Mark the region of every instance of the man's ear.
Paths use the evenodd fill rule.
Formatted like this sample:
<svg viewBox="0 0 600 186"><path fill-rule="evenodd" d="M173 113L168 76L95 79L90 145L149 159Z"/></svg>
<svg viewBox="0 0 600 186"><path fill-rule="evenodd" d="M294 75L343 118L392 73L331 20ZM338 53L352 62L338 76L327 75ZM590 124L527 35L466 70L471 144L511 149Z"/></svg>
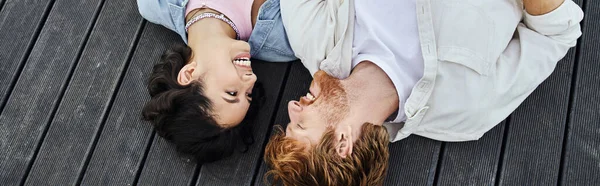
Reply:
<svg viewBox="0 0 600 186"><path fill-rule="evenodd" d="M193 73L195 69L196 71L196 62L194 61L192 62L191 62L182 67L182 68L179 72L177 78L177 82L181 85L186 86L184 85L188 85L194 80L193 77Z"/></svg>
<svg viewBox="0 0 600 186"><path fill-rule="evenodd" d="M349 126L341 126L340 130L336 130L336 142L337 142L335 147L338 155L343 158L346 158L347 156L352 154L353 142L352 132L352 128Z"/></svg>

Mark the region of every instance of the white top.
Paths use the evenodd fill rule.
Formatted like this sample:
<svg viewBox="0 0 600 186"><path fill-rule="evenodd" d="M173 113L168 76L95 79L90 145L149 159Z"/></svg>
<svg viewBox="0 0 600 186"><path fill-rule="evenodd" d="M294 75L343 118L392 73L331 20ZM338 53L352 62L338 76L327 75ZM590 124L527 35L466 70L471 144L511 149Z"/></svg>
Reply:
<svg viewBox="0 0 600 186"><path fill-rule="evenodd" d="M387 1L355 0L355 20L352 63L352 69L361 62L367 60L372 62L380 67L388 76L392 81L398 94L400 108L393 122L402 122L406 120L406 115L402 106L408 98L415 84L423 75L423 59L420 46L418 31L416 7L415 0L391 0Z"/></svg>
<svg viewBox="0 0 600 186"><path fill-rule="evenodd" d="M581 29L579 24L583 17L582 9L571 0L566 0L561 6L549 13L539 16L528 15L523 9L522 1L508 0L415 0L419 39L424 66L422 78L418 80L405 103L401 105L407 118L404 125L389 123L384 124L388 130L392 142L403 139L412 134L443 141L465 141L478 139L486 132L503 120L519 106L531 92L552 73L558 61L564 57L569 49L574 46L581 35ZM297 42L312 42L313 38L318 38L324 33L295 33L287 32L289 38L299 38L289 40L292 47ZM305 9L294 12L296 17L304 17L326 9ZM303 21L284 23L285 26L293 24L314 26L324 28L324 26L312 24L309 17ZM387 16L387 20L401 19L402 11L396 11ZM370 3L392 2L405 0L378 0ZM315 52L300 55L320 55L328 51ZM352 61L339 60L340 67ZM398 37L400 33L384 37L389 38ZM281 0L282 6L285 1L295 2L296 0ZM379 9L370 13L378 15ZM357 6L357 10L366 5ZM282 7L282 16L285 15ZM326 0L318 2L330 2ZM346 2L353 0L342 0Z"/></svg>

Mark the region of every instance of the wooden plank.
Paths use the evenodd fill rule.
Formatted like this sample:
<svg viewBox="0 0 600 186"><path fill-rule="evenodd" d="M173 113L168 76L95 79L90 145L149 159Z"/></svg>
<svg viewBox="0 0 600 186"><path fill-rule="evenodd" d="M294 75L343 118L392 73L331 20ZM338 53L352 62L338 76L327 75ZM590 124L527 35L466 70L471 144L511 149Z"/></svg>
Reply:
<svg viewBox="0 0 600 186"><path fill-rule="evenodd" d="M279 106L276 111L276 114L274 122L268 125L271 129L273 125L280 125L285 128L289 122L289 117L287 107L288 102L292 100L296 100L307 93L309 89L310 83L312 81L312 77L307 69L303 66L301 62L297 61L292 63L291 67L279 104ZM254 185L267 185L270 181L265 183L264 176L268 169L268 166L264 162L263 157L258 157L259 165L260 166L255 176ZM272 128L271 130L268 134L272 134ZM264 146L262 148L264 151Z"/></svg>
<svg viewBox="0 0 600 186"><path fill-rule="evenodd" d="M178 35L158 25L147 23L145 28L117 94L114 102L97 143L97 144L82 181L82 185L134 185L138 176L142 169L144 160L152 138L152 130L149 124L141 120L141 110L144 104L149 98L146 87L146 83L150 72L154 63L158 61L160 55L164 52L165 48L175 42L181 42ZM127 1L128 13L135 14L130 16L139 17L136 7L133 1Z"/></svg>
<svg viewBox="0 0 600 186"><path fill-rule="evenodd" d="M435 176L442 142L437 141L415 135L412 135L407 138L390 144L390 151L388 172L383 184L387 186L398 185L432 185Z"/></svg>
<svg viewBox="0 0 600 186"><path fill-rule="evenodd" d="M504 129L505 121L504 121L486 133L483 137L476 141L450 143L446 143L440 159L440 169L438 173L436 185L494 185L495 183L500 158L503 136L505 131Z"/></svg>
<svg viewBox="0 0 600 186"><path fill-rule="evenodd" d="M45 1L30 2L26 4L18 2L8 2L1 13L0 40L0 51L2 58L0 65L4 73L0 73L2 84L2 91L6 91L11 77L5 75L10 74L14 75L14 67L18 65L22 59L28 58L23 71L0 117L0 158L0 175L1 185L20 185L27 175L43 138L48 125L57 107L57 103L61 98L72 70L82 50L94 20L94 13L99 7L99 1L66 1L59 0L54 7L47 20L29 56L22 56L25 52L28 43L36 39L31 30L36 29L37 22L45 20L41 14L52 4ZM32 11L32 13L22 12L23 11ZM11 67L5 65L16 65Z"/></svg>
<svg viewBox="0 0 600 186"><path fill-rule="evenodd" d="M15 83L25 62L29 56L29 53L38 37L39 32L42 28L54 1L31 1L9 0L4 3L0 12L0 42L0 64L0 112L3 110L11 90Z"/></svg>
<svg viewBox="0 0 600 186"><path fill-rule="evenodd" d="M505 150L503 156L501 174L499 179L501 185L543 185L556 184L558 176L562 145L566 120L569 92L573 62L575 51L571 50L564 59L560 61L553 74L532 93L517 110L513 113L509 122Z"/></svg>
<svg viewBox="0 0 600 186"><path fill-rule="evenodd" d="M551 76L536 89L521 105L512 115L507 128L506 144L501 166L499 181L499 185L552 185L558 182L562 148L567 116L569 98L575 55L575 50L573 47L567 54L558 64ZM581 6L582 0L575 0L575 2Z"/></svg>
<svg viewBox="0 0 600 186"><path fill-rule="evenodd" d="M162 138L155 134L150 151L148 153L138 184L141 185L192 185L198 173L200 166L194 161L192 157L187 156L177 153L174 146Z"/></svg>
<svg viewBox="0 0 600 186"><path fill-rule="evenodd" d="M102 123L111 104L114 92L118 86L122 74L134 45L137 36L141 29L142 19L135 15L135 3L128 1L107 1L100 14L75 70L61 103L48 131L26 184L31 185L75 185L79 180L79 176L85 169L85 165L93 149L97 134L101 129ZM76 13L86 14L100 8L102 1L95 0L86 2L77 1L67 2L57 2L65 5L67 11L64 17L82 18ZM85 7L72 7L78 4ZM84 8L89 9L83 12Z"/></svg>
<svg viewBox="0 0 600 186"><path fill-rule="evenodd" d="M5 0L0 0L0 10L1 12L3 5L4 7Z"/></svg>
<svg viewBox="0 0 600 186"><path fill-rule="evenodd" d="M132 63L135 64L135 68L130 68L130 70L134 70L135 74L128 75L124 80L130 84L137 84L133 86L122 87L122 91L130 93L119 96L124 98L119 105L124 108L123 112L132 112L138 115L131 119L135 127L127 130L136 130L135 128L143 127L145 131L152 131L151 125L148 122L140 121L139 116L144 105L149 99L148 92L146 87L148 78L154 64L158 63L161 56L165 50L176 43L183 43L176 33L156 24L148 23L144 35L141 40ZM178 154L173 146L160 137L156 136L149 138L151 133L144 133L143 136L136 136L135 139L146 139L153 140L151 146L147 147L148 141L138 142L139 147L134 147L134 151L127 153L137 153L141 155L146 149L150 148L145 161L140 169L135 170L131 167L130 171L137 171L140 175L138 185L191 185L199 168L191 158ZM143 95L143 99L131 106L131 102L127 100L132 98L127 98L131 93L141 95ZM117 135L124 140L135 140L124 134L118 134L120 131L115 129L111 135ZM118 153L119 149L115 148L110 143L123 143L116 141L111 141L103 148L114 148L108 152ZM117 166L124 162L115 162ZM141 160L136 159L136 162ZM118 158L124 158L119 156Z"/></svg>
<svg viewBox="0 0 600 186"><path fill-rule="evenodd" d="M260 165L258 160L262 160L262 156L264 152L264 145L268 139L266 136L274 117L277 106L282 107L282 105L277 103L281 96L280 93L282 88L288 86L283 86L284 81L289 69L290 63L273 63L253 61L253 69L264 88L265 101L259 111L253 123L253 133L255 142L246 153L236 153L231 157L212 163L204 164L201 168L196 185L214 186L221 185L225 186L230 185L252 185L254 174Z"/></svg>
<svg viewBox="0 0 600 186"><path fill-rule="evenodd" d="M573 104L568 125L567 142L564 156L563 169L561 173L561 185L597 185L600 181L600 93L600 65L600 34L600 21L600 1L587 0L585 5L586 9L586 17L584 20L583 36L580 40L580 50L576 77L576 81L574 87Z"/></svg>

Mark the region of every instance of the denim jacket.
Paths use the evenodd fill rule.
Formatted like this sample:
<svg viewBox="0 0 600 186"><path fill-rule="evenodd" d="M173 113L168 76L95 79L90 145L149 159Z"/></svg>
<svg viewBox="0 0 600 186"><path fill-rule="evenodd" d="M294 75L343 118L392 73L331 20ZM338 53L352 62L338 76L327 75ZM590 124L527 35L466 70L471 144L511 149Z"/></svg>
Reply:
<svg viewBox="0 0 600 186"><path fill-rule="evenodd" d="M279 0L267 0L260 8L256 23L248 42L251 48L251 56L255 59L276 62L284 62L297 60L287 38L281 17ZM138 9L143 18L153 23L161 25L179 34L185 43L187 43L187 35L185 29L185 10L188 0L137 0Z"/></svg>

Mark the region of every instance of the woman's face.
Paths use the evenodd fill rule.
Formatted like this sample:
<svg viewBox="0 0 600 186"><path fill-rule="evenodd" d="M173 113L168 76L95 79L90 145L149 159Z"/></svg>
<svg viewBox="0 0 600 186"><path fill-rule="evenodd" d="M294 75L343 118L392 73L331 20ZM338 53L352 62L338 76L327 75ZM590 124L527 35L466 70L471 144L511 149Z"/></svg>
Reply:
<svg viewBox="0 0 600 186"><path fill-rule="evenodd" d="M241 41L228 38L211 38L203 41L202 46L197 46L192 52L192 60L180 71L178 79L179 83L184 85L189 83L193 80L199 80L203 82L204 86L204 94L212 103L212 113L217 123L226 128L238 125L244 118L249 108L251 100L252 89L257 79L256 75L253 73L250 62L250 48L248 43Z"/></svg>

